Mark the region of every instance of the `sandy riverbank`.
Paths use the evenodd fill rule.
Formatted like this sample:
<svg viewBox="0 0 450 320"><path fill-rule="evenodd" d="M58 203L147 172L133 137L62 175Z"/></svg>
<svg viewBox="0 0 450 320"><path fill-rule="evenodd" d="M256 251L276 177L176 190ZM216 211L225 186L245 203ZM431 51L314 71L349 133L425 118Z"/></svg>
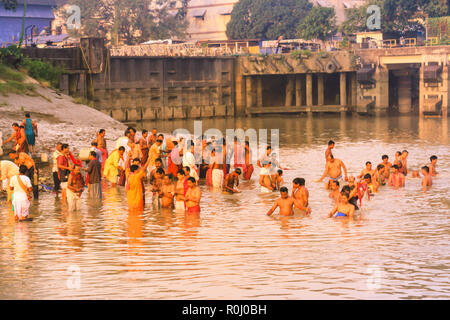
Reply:
<svg viewBox="0 0 450 320"><path fill-rule="evenodd" d="M96 132L101 128L106 129L107 133L106 137L109 149L113 148L113 143L118 137L122 135L126 126L103 113L85 105L75 103L72 97L59 93L52 89L44 87L29 77L26 82L33 82L36 88L36 96L11 94L4 96L0 95L0 130L4 140L12 134L11 124L15 122L22 122L25 117L25 112L30 112L32 119L37 121L39 133L36 143L38 153L50 153L54 151L56 142L68 143L76 155L81 148L89 147L91 142L95 137ZM4 152L12 147L11 142L7 145L3 146Z"/></svg>

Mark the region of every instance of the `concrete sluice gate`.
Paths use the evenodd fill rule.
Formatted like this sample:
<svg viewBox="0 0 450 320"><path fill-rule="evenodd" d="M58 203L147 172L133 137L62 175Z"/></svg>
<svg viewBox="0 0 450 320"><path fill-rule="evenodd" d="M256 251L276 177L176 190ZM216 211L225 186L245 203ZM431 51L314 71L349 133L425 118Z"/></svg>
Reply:
<svg viewBox="0 0 450 320"><path fill-rule="evenodd" d="M94 107L120 121L222 117L230 116L326 112L357 112L362 114L417 113L424 115L446 116L449 103L449 60L450 46L419 47L383 49L363 49L351 51L320 52L316 53L296 52L288 54L237 56L197 57L111 56L101 39L83 38L79 48L45 49L29 48L24 51L30 58L45 59L64 66L66 73L62 76L61 89L72 96L81 96L92 101Z"/></svg>

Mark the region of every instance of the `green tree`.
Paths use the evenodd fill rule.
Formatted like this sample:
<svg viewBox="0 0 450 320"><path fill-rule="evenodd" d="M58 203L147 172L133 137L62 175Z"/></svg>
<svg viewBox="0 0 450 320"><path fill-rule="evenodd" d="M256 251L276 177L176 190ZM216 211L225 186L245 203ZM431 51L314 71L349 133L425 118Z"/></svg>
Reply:
<svg viewBox="0 0 450 320"><path fill-rule="evenodd" d="M68 5L76 5L80 7L81 11L81 29L77 30L69 30L70 34L75 37L87 36L104 37L109 38L115 44L124 43L129 45L136 44L152 39L170 38L183 36L187 28L187 22L185 18L186 12L187 0L183 0L180 8L175 8L175 2L168 0L100 0L96 1L88 0L70 0ZM71 15L64 12L64 7L60 9L67 18Z"/></svg>
<svg viewBox="0 0 450 320"><path fill-rule="evenodd" d="M296 34L296 27L307 15L313 6L306 0L240 0L234 7L231 15L231 19L227 26L226 35L231 39L276 39L280 36L287 38L294 38Z"/></svg>
<svg viewBox="0 0 450 320"><path fill-rule="evenodd" d="M297 37L308 40L313 39L317 39L326 40L328 36L332 35L337 31L336 24L336 18L334 8L330 8L317 6L312 9L308 15L299 25L297 29Z"/></svg>
<svg viewBox="0 0 450 320"><path fill-rule="evenodd" d="M422 0L420 5L423 9L423 11L426 16L431 18L436 17L440 17L445 16L449 14L449 6L447 1L445 0Z"/></svg>
<svg viewBox="0 0 450 320"><path fill-rule="evenodd" d="M15 9L17 4L17 0L0 0L0 5L4 5L2 6L7 10Z"/></svg>

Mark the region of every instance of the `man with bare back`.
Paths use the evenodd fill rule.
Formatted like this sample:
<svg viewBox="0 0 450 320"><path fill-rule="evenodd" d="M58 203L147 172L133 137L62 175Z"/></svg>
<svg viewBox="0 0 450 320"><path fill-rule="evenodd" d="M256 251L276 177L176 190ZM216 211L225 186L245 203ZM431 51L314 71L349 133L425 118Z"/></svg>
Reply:
<svg viewBox="0 0 450 320"><path fill-rule="evenodd" d="M311 213L312 209L308 207L309 203L308 204L309 198L309 192L308 190L305 186L305 179L303 178L295 178L293 181L293 186L292 197L294 201L294 210L302 211L308 215Z"/></svg>

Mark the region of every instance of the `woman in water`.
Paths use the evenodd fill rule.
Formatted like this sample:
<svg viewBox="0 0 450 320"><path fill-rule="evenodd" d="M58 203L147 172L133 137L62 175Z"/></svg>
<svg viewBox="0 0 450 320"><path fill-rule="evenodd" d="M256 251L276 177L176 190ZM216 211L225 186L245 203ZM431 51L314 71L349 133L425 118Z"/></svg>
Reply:
<svg viewBox="0 0 450 320"><path fill-rule="evenodd" d="M334 207L328 216L328 217L332 217L334 216L335 218L342 217L348 217L352 218L354 216L355 206L349 203L348 194L344 191L342 191L340 195L340 200Z"/></svg>

